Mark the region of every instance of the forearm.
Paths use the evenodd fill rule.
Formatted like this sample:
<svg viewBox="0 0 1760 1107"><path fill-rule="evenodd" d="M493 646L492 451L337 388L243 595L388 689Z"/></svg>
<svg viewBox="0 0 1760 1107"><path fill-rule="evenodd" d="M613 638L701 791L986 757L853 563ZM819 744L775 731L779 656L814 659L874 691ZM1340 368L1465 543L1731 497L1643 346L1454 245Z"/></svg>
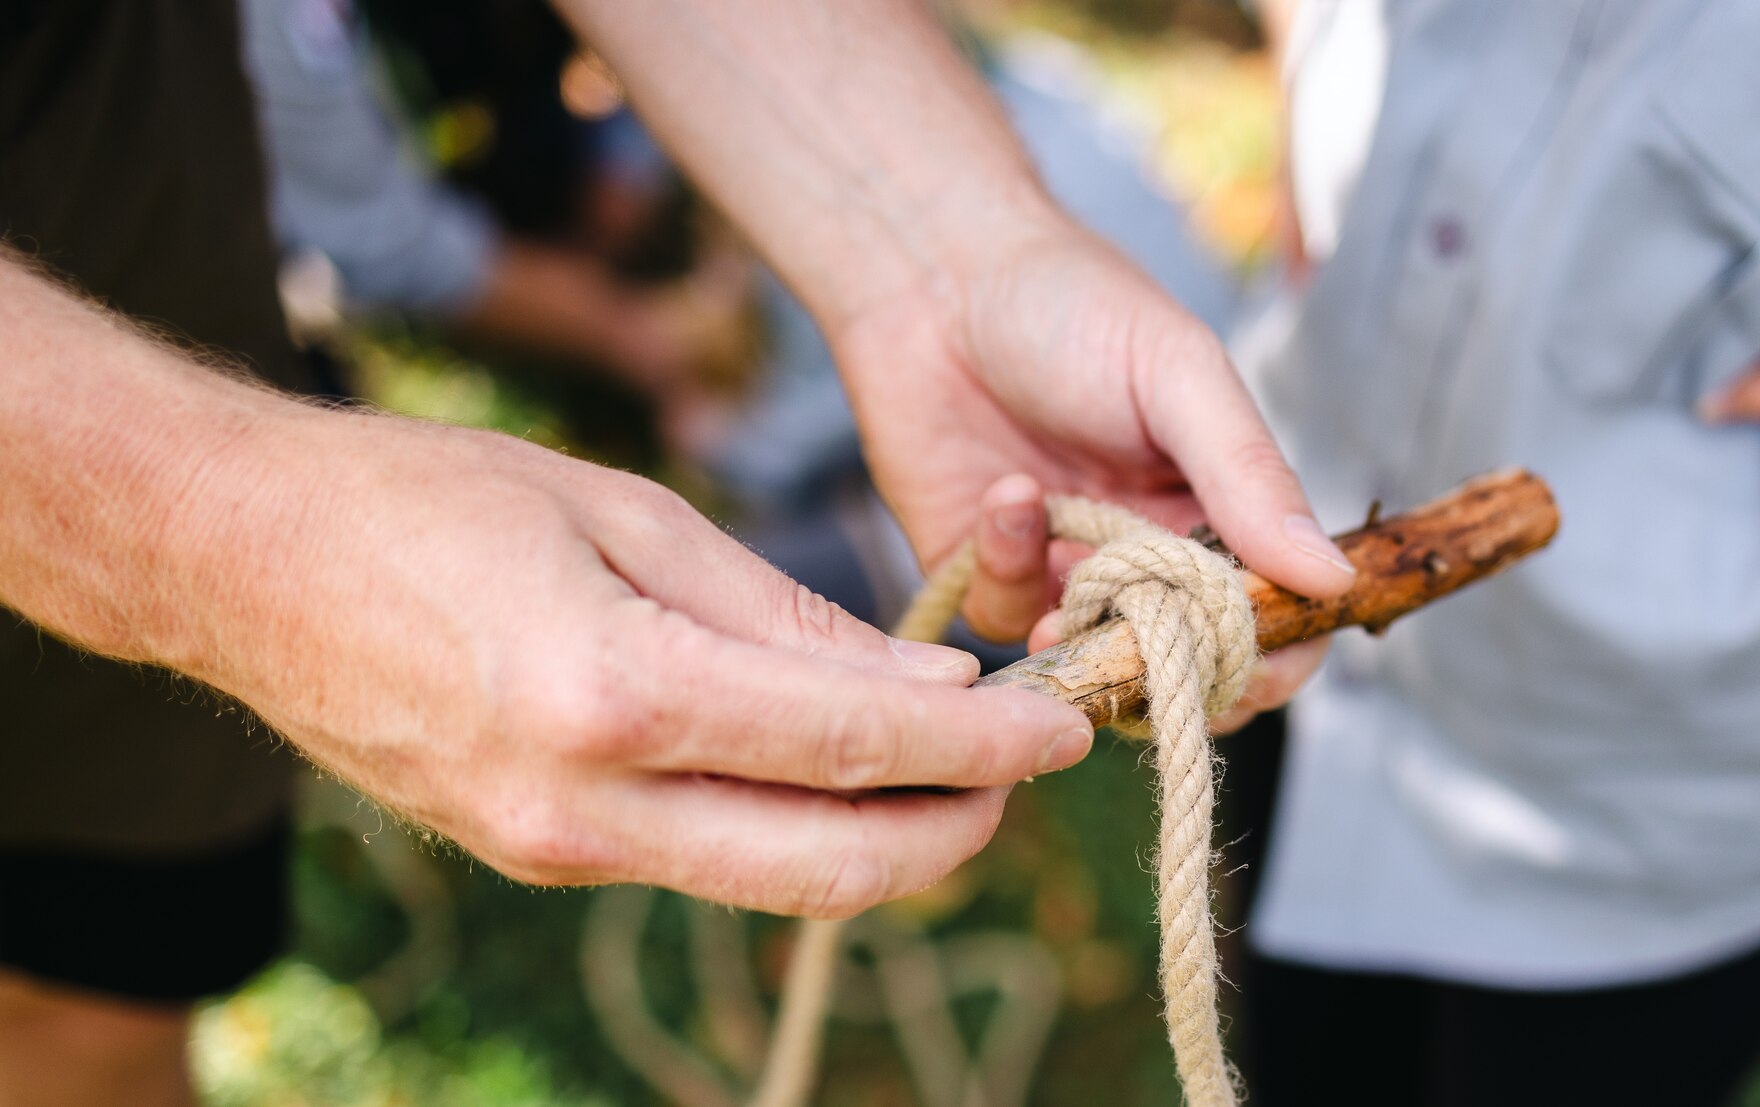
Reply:
<svg viewBox="0 0 1760 1107"><path fill-rule="evenodd" d="M513 877L556 884L641 881L766 910L845 915L931 884L985 842L1000 816L1004 784L1078 760L1092 736L1080 713L1045 696L965 687L976 667L960 652L896 642L804 591L658 486L505 437L399 419L312 409L201 369L0 257L0 600L60 635L112 655L165 664L235 696L311 757L408 818L434 828ZM903 786L948 785L946 796Z"/></svg>
<svg viewBox="0 0 1760 1107"><path fill-rule="evenodd" d="M911 0L773 0L715 3L686 0L556 0L558 5L618 70L642 115L701 185L741 224L821 319L831 326L897 294L934 287L970 256L1061 223L996 103L927 10Z"/></svg>
<svg viewBox="0 0 1760 1107"><path fill-rule="evenodd" d="M248 460L264 441L265 429L297 405L196 364L0 254L0 459L0 601L57 634L103 654L187 667L209 634L194 626L185 611L192 592L231 583L212 578L213 562L188 556L220 507L241 487L263 479Z"/></svg>

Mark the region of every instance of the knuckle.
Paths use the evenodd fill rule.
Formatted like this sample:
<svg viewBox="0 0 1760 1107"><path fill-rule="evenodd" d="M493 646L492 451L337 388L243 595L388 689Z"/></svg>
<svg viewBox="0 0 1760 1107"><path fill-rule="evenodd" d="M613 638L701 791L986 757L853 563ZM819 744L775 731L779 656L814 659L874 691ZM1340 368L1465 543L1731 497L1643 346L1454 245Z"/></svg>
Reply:
<svg viewBox="0 0 1760 1107"><path fill-rule="evenodd" d="M849 918L885 901L890 883L888 867L880 858L864 851L851 848L832 853L818 867L818 871L807 883L794 912L806 917L826 919Z"/></svg>
<svg viewBox="0 0 1760 1107"><path fill-rule="evenodd" d="M675 491L660 484L644 480L645 489L648 493L647 510L653 522L664 527L670 532L703 521L703 516Z"/></svg>
<svg viewBox="0 0 1760 1107"><path fill-rule="evenodd" d="M573 694L581 699L584 752L597 760L616 763L631 760L654 748L656 738L677 724L675 706L655 680L653 674L675 672L699 651L702 629L685 614L660 607L651 600L641 600L641 619L619 630L620 647L597 669L597 679L589 679Z"/></svg>
<svg viewBox="0 0 1760 1107"><path fill-rule="evenodd" d="M1255 697L1255 702L1262 709L1283 704L1292 698L1314 675L1324 661L1330 644L1329 639L1322 637L1267 655L1256 667L1255 676L1263 685Z"/></svg>
<svg viewBox="0 0 1760 1107"><path fill-rule="evenodd" d="M960 767L962 779L959 785L967 787L984 787L1002 783L1011 783L1031 774L1036 766L1037 758L1023 749L1018 756L1012 758L993 734L984 734L960 745L964 762Z"/></svg>
<svg viewBox="0 0 1760 1107"><path fill-rule="evenodd" d="M976 545L978 576L996 585L1007 585L1035 591L1042 590L1041 580L1046 570L1047 542L1042 521L1023 528L1017 520L1014 532L1004 532L1001 519L995 519L979 529L979 539Z"/></svg>
<svg viewBox="0 0 1760 1107"><path fill-rule="evenodd" d="M1014 783L1034 773L1043 752L1044 731L1035 716L1038 703L1022 703L1018 693L1008 689L1000 696L977 700L973 714L953 721L968 723L953 730L958 740L937 741L932 748L937 762L946 765L949 776L944 780L930 781L963 788L981 788Z"/></svg>
<svg viewBox="0 0 1760 1107"><path fill-rule="evenodd" d="M1267 435L1254 435L1235 445L1228 458L1232 473L1251 485L1295 486L1294 477L1282 453Z"/></svg>
<svg viewBox="0 0 1760 1107"><path fill-rule="evenodd" d="M530 743L566 760L614 760L629 749L643 729L641 706L630 691L618 687L614 680L589 672L574 676L552 674L512 702L504 712L501 731L519 744Z"/></svg>
<svg viewBox="0 0 1760 1107"><path fill-rule="evenodd" d="M625 483L620 491L628 508L618 513L618 525L626 536L626 541L635 548L650 550L664 549L678 541L679 536L706 521L690 504L674 491L647 479L627 474L619 474Z"/></svg>
<svg viewBox="0 0 1760 1107"><path fill-rule="evenodd" d="M787 585L786 601L779 606L778 617L780 624L777 631L807 645L809 654L816 646L829 644L836 640L839 623L843 613L841 608L804 585L791 582Z"/></svg>
<svg viewBox="0 0 1760 1107"><path fill-rule="evenodd" d="M551 802L525 802L511 808L490 826L494 853L484 858L503 874L528 884L553 886L598 883L614 879L620 861L619 850L602 834L577 828Z"/></svg>
<svg viewBox="0 0 1760 1107"><path fill-rule="evenodd" d="M581 730L580 752L594 760L613 763L625 761L646 745L650 737L661 727L654 706L628 690L601 689L592 697L586 718Z"/></svg>
<svg viewBox="0 0 1760 1107"><path fill-rule="evenodd" d="M836 722L824 745L825 752L821 775L826 787L838 790L857 791L881 786L889 782L896 759L892 746L877 729L858 720L846 717Z"/></svg>
<svg viewBox="0 0 1760 1107"><path fill-rule="evenodd" d="M1131 318L1126 343L1132 367L1147 375L1144 380L1151 388L1160 388L1176 382L1177 377L1169 372L1169 366L1194 366L1208 369L1228 364L1227 353L1222 343L1211 331L1175 305L1155 297L1152 308Z"/></svg>
<svg viewBox="0 0 1760 1107"><path fill-rule="evenodd" d="M1307 674L1297 672L1281 666L1270 666L1267 670L1257 688L1249 687L1248 696L1243 697L1254 710L1261 711L1281 706L1290 700L1300 688Z"/></svg>
<svg viewBox="0 0 1760 1107"><path fill-rule="evenodd" d="M1238 706L1208 721L1210 734L1219 736L1230 735L1241 729L1256 716L1257 712L1251 709Z"/></svg>

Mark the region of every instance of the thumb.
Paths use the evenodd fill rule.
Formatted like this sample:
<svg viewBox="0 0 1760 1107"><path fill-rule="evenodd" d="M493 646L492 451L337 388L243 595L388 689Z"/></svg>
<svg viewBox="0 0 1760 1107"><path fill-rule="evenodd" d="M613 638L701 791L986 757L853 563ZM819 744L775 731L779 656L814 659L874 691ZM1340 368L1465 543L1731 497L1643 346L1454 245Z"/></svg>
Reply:
<svg viewBox="0 0 1760 1107"><path fill-rule="evenodd" d="M894 639L790 578L672 494L645 481L633 489L641 503L620 516L607 515L605 531L595 536L607 561L632 588L651 599L729 637L840 663L872 674L965 685L978 678L979 664L974 656L952 647Z"/></svg>
<svg viewBox="0 0 1760 1107"><path fill-rule="evenodd" d="M1355 568L1319 527L1300 485L1269 432L1247 390L1214 337L1188 321L1179 357L1132 365L1138 410L1152 442L1175 461L1189 482L1211 526L1247 567L1301 595L1328 599L1347 590L1355 580Z"/></svg>
<svg viewBox="0 0 1760 1107"><path fill-rule="evenodd" d="M1702 400L1699 405L1699 413L1702 420L1710 424L1721 424L1760 421L1760 361L1748 367L1733 383Z"/></svg>

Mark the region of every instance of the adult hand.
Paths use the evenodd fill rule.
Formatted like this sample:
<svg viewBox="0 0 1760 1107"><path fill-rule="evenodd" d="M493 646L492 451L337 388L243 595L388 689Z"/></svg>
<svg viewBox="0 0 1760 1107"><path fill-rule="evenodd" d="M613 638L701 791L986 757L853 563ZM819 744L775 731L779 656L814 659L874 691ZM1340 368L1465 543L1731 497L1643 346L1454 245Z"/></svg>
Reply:
<svg viewBox="0 0 1760 1107"><path fill-rule="evenodd" d="M0 256L0 548L0 602L54 633L102 654L165 666L238 697L317 762L513 876L540 883L648 882L742 906L819 915L848 914L930 884L982 845L996 825L1007 783L1079 760L1092 734L1079 710L1033 693L968 689L976 663L960 651L895 642L791 583L658 486L496 434L305 406L200 367ZM875 791L909 784L971 789L955 794Z"/></svg>
<svg viewBox="0 0 1760 1107"><path fill-rule="evenodd" d="M1078 710L1032 694L962 687L976 677L976 661L958 650L892 640L784 577L660 486L499 436L379 417L311 413L277 434L281 456L323 459L321 483L307 464L268 484L247 482L237 503L211 502L205 518L251 518L253 532L297 534L274 567L246 574L244 624L269 628L250 648L186 667L244 700L316 761L513 877L544 884L647 882L730 904L792 914L844 916L932 884L988 841L1009 783L1080 760L1092 734ZM878 790L911 784L971 789L954 794Z"/></svg>
<svg viewBox="0 0 1760 1107"><path fill-rule="evenodd" d="M1215 338L1123 259L1086 233L1070 228L998 252L943 294L899 298L859 317L837 337L877 479L930 565L975 532L981 569L965 611L980 634L1020 638L1045 611L1059 566L1046 558L1044 491L1071 492L1122 503L1180 532L1205 519L1248 566L1297 591L1322 597L1347 589L1355 572L1313 521L1302 492ZM1323 643L1268 656L1238 711L1217 724L1226 730L1287 699L1320 662ZM1047 620L1032 637L1033 649L1056 640Z"/></svg>
<svg viewBox="0 0 1760 1107"><path fill-rule="evenodd" d="M1213 337L1127 263L1055 211L999 108L923 4L886 0L623 4L602 0L557 1L617 69L648 124L769 258L813 311L839 354L878 481L926 563L933 566L975 531L981 569L967 611L980 631L1018 638L1045 604L1043 517L998 480L1019 474L1043 488L1120 500L1176 528L1204 515L1249 567L1300 592L1326 597L1347 588L1353 574L1313 522L1301 492Z"/></svg>
<svg viewBox="0 0 1760 1107"><path fill-rule="evenodd" d="M997 251L945 290L894 299L854 318L836 337L877 480L926 562L934 565L975 529L986 573L966 612L981 631L1021 637L1044 609L1043 512L1031 509L1040 491L1072 492L1123 503L1176 530L1206 519L1241 560L1267 577L1308 595L1333 595L1349 587L1354 570L1315 524L1300 488L1216 339L1130 264L1083 230L1069 227Z"/></svg>

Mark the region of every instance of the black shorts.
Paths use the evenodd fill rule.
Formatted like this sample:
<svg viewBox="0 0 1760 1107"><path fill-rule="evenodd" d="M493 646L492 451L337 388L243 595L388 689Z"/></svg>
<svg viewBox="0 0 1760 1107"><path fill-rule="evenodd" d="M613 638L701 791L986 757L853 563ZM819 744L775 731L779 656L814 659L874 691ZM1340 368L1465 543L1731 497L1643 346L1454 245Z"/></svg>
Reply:
<svg viewBox="0 0 1760 1107"><path fill-rule="evenodd" d="M240 842L204 852L151 858L108 856L46 850L0 849L0 967L48 982L142 1002L183 1002L235 988L275 957L284 946L288 916L286 868L291 834L284 819Z"/></svg>
<svg viewBox="0 0 1760 1107"><path fill-rule="evenodd" d="M139 1000L181 1001L233 987L276 954L285 932L288 825L292 782L299 762L262 727L208 693L159 672L95 659L47 638L0 609L0 867L0 965L46 980Z"/></svg>
<svg viewBox="0 0 1760 1107"><path fill-rule="evenodd" d="M1228 1044L1257 1107L1347 1102L1360 1107L1559 1107L1569 1105L1669 1104L1673 1107L1724 1107L1749 1078L1760 1053L1760 950L1666 980L1582 990L1522 991L1447 982L1391 973L1336 971L1256 955L1236 944L1224 970L1239 986ZM1248 915L1261 864L1286 742L1281 713L1261 717L1229 742L1222 837L1227 867L1250 866L1233 879L1237 913L1223 920L1237 927Z"/></svg>
<svg viewBox="0 0 1760 1107"><path fill-rule="evenodd" d="M1721 1107L1739 1102L1760 1054L1760 951L1677 977L1643 984L1570 991L1519 991L1457 984L1394 974L1339 972L1254 956L1237 974L1248 1007L1236 1025L1235 1048L1255 1104L1267 1107L1348 1101L1360 1107L1560 1107L1568 1104Z"/></svg>

